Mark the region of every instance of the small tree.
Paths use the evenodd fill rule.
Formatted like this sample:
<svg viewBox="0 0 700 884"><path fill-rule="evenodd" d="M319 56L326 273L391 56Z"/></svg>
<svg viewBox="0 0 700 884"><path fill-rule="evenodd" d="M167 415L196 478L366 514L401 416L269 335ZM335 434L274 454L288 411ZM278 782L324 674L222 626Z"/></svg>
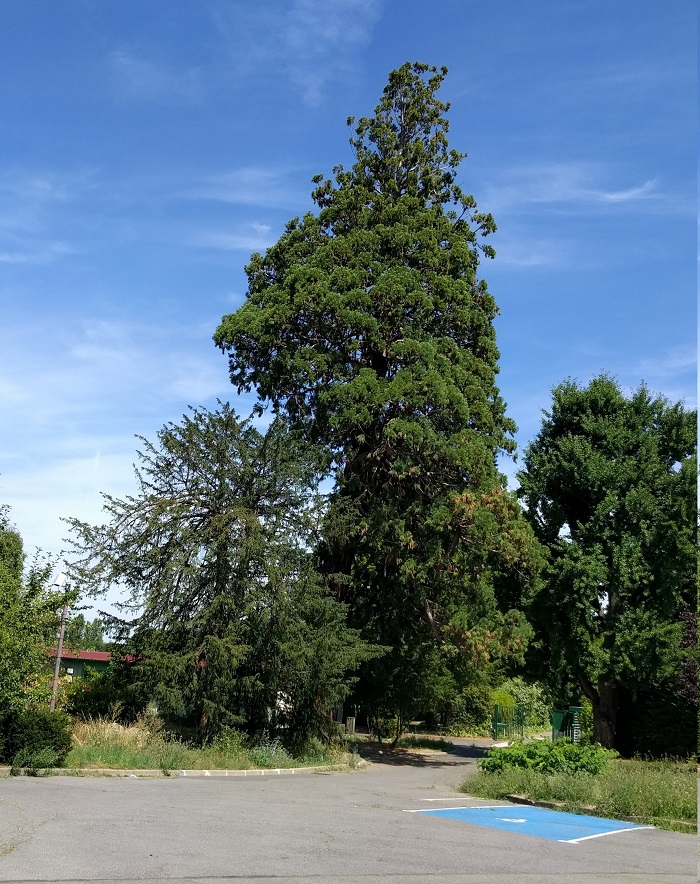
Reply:
<svg viewBox="0 0 700 884"><path fill-rule="evenodd" d="M108 621L115 635L128 640L125 649L137 659L132 668L135 685L166 714L193 722L202 741L212 737L221 726L247 721L252 730L275 730L292 741L301 741L322 727L325 715L344 697L353 678L347 673L372 652L345 623L345 608L328 595L314 567L312 550L318 517L318 501L312 487L317 470L314 452L289 433L278 420L264 436L247 420L240 420L227 404L214 413L196 409L178 425L169 424L160 431L156 445L144 439L137 476L139 493L122 501L105 495L109 523L94 527L74 519L69 520L79 561L72 570L76 583L97 595L119 583L129 594L121 609L132 616Z"/></svg>
<svg viewBox="0 0 700 884"><path fill-rule="evenodd" d="M518 475L528 518L540 540L549 547L550 559L543 583L531 601L530 618L537 627L541 662L560 693L569 685L577 684L593 705L594 739L606 747L625 742L624 726L617 718L623 690L635 696L676 678L683 655L681 614L696 607L696 413L660 398L653 398L643 385L628 399L613 380L602 375L583 388L570 380L554 389L552 406L539 433L526 451L524 468Z"/></svg>
<svg viewBox="0 0 700 884"><path fill-rule="evenodd" d="M524 618L515 608L537 560L536 543L495 464L498 454L513 451L512 424L496 386L498 359L493 321L499 310L478 270L480 255L493 256L493 249L481 241L496 225L455 182L462 154L448 147L448 105L435 96L447 70L409 63L392 72L373 117L359 119L351 143L356 159L351 169L335 167L335 182L316 175L313 198L320 211L290 220L280 240L263 255L254 254L248 266L248 298L236 313L223 317L214 341L228 354L231 378L239 391L253 389L308 440L323 445L336 468L335 485L323 530L322 563L339 599L349 603L352 624L391 651L364 668L365 699L379 712L400 716L449 703L474 668L494 656L522 656L529 634Z"/></svg>
<svg viewBox="0 0 700 884"><path fill-rule="evenodd" d="M0 507L0 713L11 710L19 712L28 705L48 701L51 683L46 671L48 662L47 648L56 641L59 622L58 613L65 602L70 602L74 596L55 589L49 585L52 568L51 564L36 557L25 574L25 556L21 537L11 524L8 507Z"/></svg>
<svg viewBox="0 0 700 884"><path fill-rule="evenodd" d="M69 649L98 651L105 649L104 632L104 623L99 617L91 621L87 621L81 612L69 618L66 623L64 639L64 646Z"/></svg>

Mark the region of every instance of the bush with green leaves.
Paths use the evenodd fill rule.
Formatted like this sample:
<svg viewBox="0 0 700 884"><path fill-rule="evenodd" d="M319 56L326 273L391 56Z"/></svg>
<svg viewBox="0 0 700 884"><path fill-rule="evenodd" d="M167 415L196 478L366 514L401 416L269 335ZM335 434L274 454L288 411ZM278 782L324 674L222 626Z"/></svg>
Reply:
<svg viewBox="0 0 700 884"><path fill-rule="evenodd" d="M512 694L503 688L499 688L492 690L491 695L492 706L497 705L503 707L512 707L516 705L516 701Z"/></svg>
<svg viewBox="0 0 700 884"><path fill-rule="evenodd" d="M61 712L51 712L47 709L36 707L30 707L23 710L12 710L5 713L0 721L0 733L2 737L0 748L0 762L13 764L13 768L24 767L34 768L38 767L61 766L72 745L68 716Z"/></svg>
<svg viewBox="0 0 700 884"><path fill-rule="evenodd" d="M487 734L490 728L493 710L493 699L492 690L487 682L476 682L468 687L462 692L449 724L448 731L449 735L457 735L468 734L472 735Z"/></svg>
<svg viewBox="0 0 700 884"><path fill-rule="evenodd" d="M541 682L526 682L521 676L506 679L500 686L499 690L512 697L512 701L523 709L526 727L547 729L551 721L550 716L552 705L552 699L546 687Z"/></svg>
<svg viewBox="0 0 700 884"><path fill-rule="evenodd" d="M481 770L487 773L494 773L513 768L536 770L545 773L563 773L600 774L606 769L610 760L618 756L617 751L602 748L598 745L584 745L570 742L567 738L554 741L538 740L528 743L518 741L507 747L494 748L487 751L487 756L477 762Z"/></svg>
<svg viewBox="0 0 700 884"><path fill-rule="evenodd" d="M401 730L399 717L395 716L388 716L377 714L368 716L368 723L371 734L380 742L391 739L398 740Z"/></svg>

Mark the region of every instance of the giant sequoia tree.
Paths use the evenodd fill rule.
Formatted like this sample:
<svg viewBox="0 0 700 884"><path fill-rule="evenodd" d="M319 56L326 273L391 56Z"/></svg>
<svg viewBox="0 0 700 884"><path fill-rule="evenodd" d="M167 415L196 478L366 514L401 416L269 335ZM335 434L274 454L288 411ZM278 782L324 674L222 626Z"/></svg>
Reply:
<svg viewBox="0 0 700 884"><path fill-rule="evenodd" d="M530 610L541 645L540 659L557 690L576 683L593 704L595 739L606 746L628 747L630 721L618 718L621 701L627 697L640 703L650 692L679 694L678 681L694 621L690 615L696 608L696 413L660 398L653 398L643 386L627 399L614 380L602 375L583 388L569 381L554 389L553 403L540 432L526 452L520 492L536 534L550 549L550 560L539 591L534 594ZM670 723L678 730L678 711ZM691 750L695 728L691 724L690 745Z"/></svg>
<svg viewBox="0 0 700 884"><path fill-rule="evenodd" d="M448 147L446 105L435 96L447 70L408 63L392 73L373 117L359 119L351 142L356 159L351 169L336 166L334 182L317 175L313 198L320 211L290 220L280 240L263 255L254 254L247 268L249 284L246 303L235 313L224 317L214 339L228 355L232 381L240 391L256 389L260 398L331 455L336 481L326 519L323 548L324 567L339 599L349 602L353 620L371 639L393 649L365 673L374 704L408 714L412 705L428 709L447 702L476 668L501 655L521 655L529 630L514 606L536 555L530 532L495 465L498 454L513 451L512 425L496 385L498 360L493 321L499 310L478 272L479 256L494 253L481 239L496 229L494 223L457 184L457 169L464 155Z"/></svg>

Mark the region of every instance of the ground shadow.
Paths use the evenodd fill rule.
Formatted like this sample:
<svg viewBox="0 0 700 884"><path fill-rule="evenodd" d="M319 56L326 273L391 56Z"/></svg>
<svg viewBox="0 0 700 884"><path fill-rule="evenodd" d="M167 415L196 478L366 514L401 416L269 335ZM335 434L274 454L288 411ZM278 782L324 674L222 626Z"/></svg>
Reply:
<svg viewBox="0 0 700 884"><path fill-rule="evenodd" d="M391 748L389 744L364 743L358 747L358 754L365 760L377 764L396 766L412 766L428 768L434 767L438 768L470 763L484 756L486 747L471 745L457 745L448 752L431 750Z"/></svg>

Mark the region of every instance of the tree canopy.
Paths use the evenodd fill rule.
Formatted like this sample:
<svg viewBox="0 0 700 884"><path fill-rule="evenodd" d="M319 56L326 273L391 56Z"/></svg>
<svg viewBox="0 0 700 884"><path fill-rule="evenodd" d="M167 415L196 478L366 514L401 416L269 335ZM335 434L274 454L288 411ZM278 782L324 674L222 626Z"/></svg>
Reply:
<svg viewBox="0 0 700 884"><path fill-rule="evenodd" d="M539 634L541 659L559 691L576 682L593 704L595 739L609 747L624 737L618 711L623 690L635 697L678 676L683 655L683 612L696 610L696 412L651 395L644 385L627 398L613 379L600 375L584 388L570 380L554 389L551 411L546 414L539 434L526 450L523 470L518 474L521 496L536 534L550 550L549 564L529 610Z"/></svg>
<svg viewBox="0 0 700 884"><path fill-rule="evenodd" d="M101 651L107 647L104 638L104 622L98 617L89 622L81 612L68 618L66 622L64 638L64 646L68 649Z"/></svg>
<svg viewBox="0 0 700 884"><path fill-rule="evenodd" d="M58 613L65 602L69 602L73 597L68 591L58 590L49 585L52 569L51 564L36 557L26 571L22 538L10 522L9 508L0 506L0 713L21 710L25 705L48 700L51 680L42 676L47 664L46 649L57 640L59 621Z"/></svg>
<svg viewBox="0 0 700 884"><path fill-rule="evenodd" d="M328 712L343 698L353 680L349 672L373 652L345 623L346 608L327 594L314 567L313 547L318 517L313 478L317 470L312 451L276 421L264 435L247 420L240 420L227 404L214 413L196 409L178 425L169 424L161 430L155 445L144 439L137 472L139 494L124 500L104 496L109 522L98 527L70 519L79 561L72 569L76 584L98 594L119 583L127 593L122 617L107 621L116 635L128 640L124 649L135 657L133 685L157 704L163 714L194 724L201 739L208 739L223 726L246 723L251 730L276 732L291 740L303 740L323 726Z"/></svg>
<svg viewBox="0 0 700 884"><path fill-rule="evenodd" d="M457 170L464 155L448 147L448 105L436 96L447 70L409 63L392 72L374 116L360 119L350 142L356 158L350 170L337 165L334 181L317 175L312 196L319 212L292 219L278 242L247 265L248 299L238 311L223 318L214 340L228 355L231 379L239 391L256 389L262 406L269 404L309 441L322 446L337 469L323 534L323 566L339 598L349 603L352 624L392 651L365 670L373 701L404 712L409 702L431 707L452 697L476 661L522 655L529 631L515 604L537 563L537 545L496 467L497 455L514 451L513 427L496 385L498 358L493 321L499 310L478 270L480 256L495 254L482 240L496 228L494 222L457 183Z"/></svg>

